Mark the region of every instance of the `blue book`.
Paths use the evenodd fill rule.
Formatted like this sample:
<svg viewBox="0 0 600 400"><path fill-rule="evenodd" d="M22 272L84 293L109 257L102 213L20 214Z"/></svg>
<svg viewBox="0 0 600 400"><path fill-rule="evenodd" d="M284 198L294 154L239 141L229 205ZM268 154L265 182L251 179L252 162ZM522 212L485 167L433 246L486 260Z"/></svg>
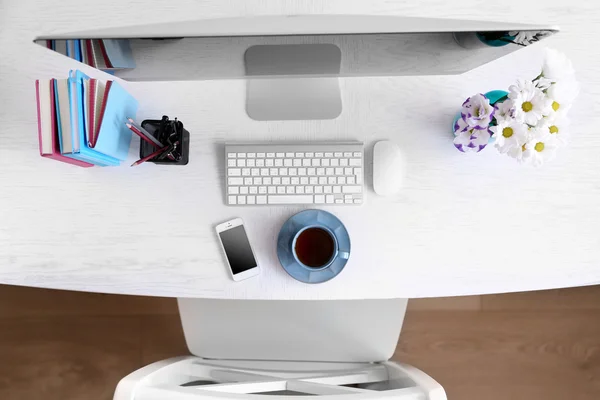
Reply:
<svg viewBox="0 0 600 400"><path fill-rule="evenodd" d="M107 58L106 63L109 68L135 68L136 64L134 59L129 40L127 39L103 39L99 42L102 48L105 56Z"/></svg>
<svg viewBox="0 0 600 400"><path fill-rule="evenodd" d="M72 141L72 152L64 155L100 166L116 166L120 165L120 160L111 156L90 148L86 139L86 130L84 107L84 101L83 89L84 81L90 78L79 70L70 71L70 77L68 78L69 88L70 112ZM124 127L126 119L122 122Z"/></svg>

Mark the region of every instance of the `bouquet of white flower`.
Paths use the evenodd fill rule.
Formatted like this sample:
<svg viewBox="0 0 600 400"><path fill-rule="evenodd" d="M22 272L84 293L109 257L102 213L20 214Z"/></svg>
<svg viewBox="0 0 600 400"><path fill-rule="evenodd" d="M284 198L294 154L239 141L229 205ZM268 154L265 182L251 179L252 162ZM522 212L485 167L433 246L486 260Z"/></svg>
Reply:
<svg viewBox="0 0 600 400"><path fill-rule="evenodd" d="M557 148L568 143L568 123L567 114L579 91L579 85L576 80L572 65L565 55L555 50L547 49L545 59L541 73L533 80L518 80L516 84L510 86L508 93L491 103L489 97L483 94L477 94L467 99L463 104L461 112L454 125L455 147L462 152L474 151L479 152L489 143L493 143L500 154L506 154L520 162L529 163L539 166L553 157Z"/></svg>

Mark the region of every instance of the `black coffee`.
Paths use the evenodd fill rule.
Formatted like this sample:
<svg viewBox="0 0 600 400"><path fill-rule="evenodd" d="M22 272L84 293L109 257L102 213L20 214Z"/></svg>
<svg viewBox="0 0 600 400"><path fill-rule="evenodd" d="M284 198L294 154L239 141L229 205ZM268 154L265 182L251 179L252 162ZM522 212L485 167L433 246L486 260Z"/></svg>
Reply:
<svg viewBox="0 0 600 400"><path fill-rule="evenodd" d="M329 262L334 255L335 247L334 239L331 237L330 233L323 229L319 228L310 228L303 231L297 238L294 250L300 262L307 266L314 268L318 268L323 266Z"/></svg>

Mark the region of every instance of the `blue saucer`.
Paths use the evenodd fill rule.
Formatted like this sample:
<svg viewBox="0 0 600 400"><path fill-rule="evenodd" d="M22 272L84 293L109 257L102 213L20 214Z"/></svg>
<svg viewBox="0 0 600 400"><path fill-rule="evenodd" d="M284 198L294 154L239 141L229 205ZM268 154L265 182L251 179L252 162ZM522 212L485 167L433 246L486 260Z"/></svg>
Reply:
<svg viewBox="0 0 600 400"><path fill-rule="evenodd" d="M339 251L350 252L351 248L350 238L346 229L340 220L331 213L321 210L305 210L289 218L283 225L278 236L277 247L277 252L279 260L285 271L294 278L299 281L306 283L323 283L337 276L344 268L348 260L340 257L337 257L330 266L321 270L310 270L298 263L291 252L291 243L293 238L298 231L306 226L315 225L321 225L326 227L334 233L338 242Z"/></svg>

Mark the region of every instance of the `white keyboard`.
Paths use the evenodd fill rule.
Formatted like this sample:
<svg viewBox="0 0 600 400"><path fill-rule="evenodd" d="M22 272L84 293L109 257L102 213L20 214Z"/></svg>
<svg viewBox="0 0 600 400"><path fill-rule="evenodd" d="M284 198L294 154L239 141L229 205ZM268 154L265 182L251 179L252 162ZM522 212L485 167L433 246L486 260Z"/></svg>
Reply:
<svg viewBox="0 0 600 400"><path fill-rule="evenodd" d="M296 144L291 145L273 144L226 144L226 197L228 205L274 205L307 204L358 205L364 202L363 177L364 173L363 144L359 142Z"/></svg>

